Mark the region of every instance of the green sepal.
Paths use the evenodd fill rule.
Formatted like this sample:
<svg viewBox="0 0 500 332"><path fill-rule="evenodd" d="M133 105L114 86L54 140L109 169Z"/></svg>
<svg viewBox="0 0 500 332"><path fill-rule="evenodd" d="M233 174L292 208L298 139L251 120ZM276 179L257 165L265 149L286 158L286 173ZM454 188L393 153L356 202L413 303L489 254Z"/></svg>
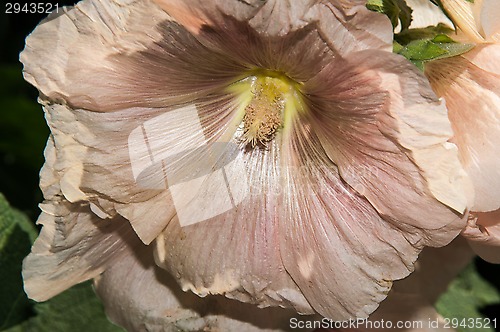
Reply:
<svg viewBox="0 0 500 332"><path fill-rule="evenodd" d="M426 62L457 56L470 51L474 46L474 44L465 44L456 42L448 36L440 34L431 39L424 39L411 41L403 47L399 49L398 54L402 55L412 62L422 71Z"/></svg>

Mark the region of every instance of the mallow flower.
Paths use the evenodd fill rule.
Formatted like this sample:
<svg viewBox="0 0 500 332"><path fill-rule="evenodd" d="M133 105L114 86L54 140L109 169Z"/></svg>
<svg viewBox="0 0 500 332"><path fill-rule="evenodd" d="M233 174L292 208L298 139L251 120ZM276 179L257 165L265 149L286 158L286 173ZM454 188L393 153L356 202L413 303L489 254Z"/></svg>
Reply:
<svg viewBox="0 0 500 332"><path fill-rule="evenodd" d="M26 293L40 302L84 280L96 278L96 287L112 319L132 330L165 326L211 310L189 309L198 297L175 290L176 284L210 302L213 294L263 307L280 306L302 314L318 314L337 320L367 317L388 294L393 281L408 276L421 249L446 245L466 226L468 178L460 163L445 105L436 97L424 75L403 57L392 53L392 26L384 16L369 11L358 1L265 1L85 0L44 20L28 38L22 56L25 78L38 88L51 134L45 151L46 161L40 176L45 199L39 221L43 228L23 266Z"/></svg>
<svg viewBox="0 0 500 332"><path fill-rule="evenodd" d="M499 164L500 148L498 141L500 134L500 54L500 24L498 20L500 13L500 2L493 0L479 0L472 2L464 0L441 0L442 7L457 27L457 34L451 36L460 41L477 45L472 50L459 56L429 62L425 68L425 73L438 96L443 97L446 102L454 134L452 141L458 146L461 160L473 184L475 197L471 207L472 212L466 228L463 233L477 253L490 262L500 263L500 171ZM420 11L420 7L415 7L414 15L422 16L428 13Z"/></svg>

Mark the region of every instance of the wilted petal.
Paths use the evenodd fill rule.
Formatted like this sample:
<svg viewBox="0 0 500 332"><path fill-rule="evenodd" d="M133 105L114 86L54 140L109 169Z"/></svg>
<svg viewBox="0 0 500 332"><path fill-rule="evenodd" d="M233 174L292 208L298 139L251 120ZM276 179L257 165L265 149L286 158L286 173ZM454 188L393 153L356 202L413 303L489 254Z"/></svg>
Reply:
<svg viewBox="0 0 500 332"><path fill-rule="evenodd" d="M72 202L89 201L105 213L112 216L119 212L130 218L135 214L142 213L144 218L151 218L150 214L155 214L156 218L150 219L149 223L142 223L136 219L132 219L137 232L145 242L151 242L157 233L164 228L164 224L171 218L174 211L168 207L169 197L165 191L155 188L147 190L135 182L130 165L130 159L128 135L146 119L159 114L150 110L149 115L146 109L140 116L132 112L95 113L84 110L73 111L66 106L56 104L45 107L47 121L53 133L57 158L52 168L58 173L61 190L65 197ZM150 200L155 201L163 200L166 204L158 204L145 210L141 203ZM45 166L46 172L42 172L42 184L48 181L45 176L51 167ZM101 119L92 126L88 125L98 118Z"/></svg>
<svg viewBox="0 0 500 332"><path fill-rule="evenodd" d="M139 242L128 222L121 218L108 219L104 220L97 217L91 212L88 205L82 204L72 204L64 200L55 200L41 205L42 213L38 221L43 227L40 235L35 242L30 253L23 262L23 275L25 290L29 297L38 301L44 301L74 285L97 276L105 270L110 263L123 257L126 247L135 245Z"/></svg>
<svg viewBox="0 0 500 332"><path fill-rule="evenodd" d="M122 257L127 246L133 247L139 242L128 222L122 218L100 219L92 211L96 208L86 203L71 203L62 197L60 185L64 185L67 180L60 178L60 173L71 176L72 171L62 173L61 169L71 163L71 159L67 156L75 152L71 140L62 140L67 145L55 147L53 135L48 140L45 152L46 162L41 172L41 186L46 202L40 205L42 212L37 223L43 226L40 234L33 246L31 252L25 259L23 263L23 275L25 290L29 297L38 301L43 301L48 299L76 284L95 277L105 270L109 263Z"/></svg>
<svg viewBox="0 0 500 332"><path fill-rule="evenodd" d="M483 213L474 213L470 219L465 229L462 233L463 236L469 240L469 243L476 253L484 259L492 263L500 264L500 209L495 211Z"/></svg>
<svg viewBox="0 0 500 332"><path fill-rule="evenodd" d="M426 67L426 73L436 93L445 99L454 132L453 142L458 146L461 160L473 183L475 194L475 200L471 210L476 211L490 211L500 208L500 168L498 167L500 159L500 146L497 141L500 136L500 62L492 60L500 58L500 45L492 44L478 45L474 50L458 57L430 62Z"/></svg>
<svg viewBox="0 0 500 332"><path fill-rule="evenodd" d="M96 281L96 288L97 292L104 302L107 314L113 321L131 331L145 330L150 331L216 331L289 331L289 318L296 317L296 312L279 308L260 309L254 306L227 299L220 296L210 296L202 299L192 293L183 293L173 278L166 272L155 265L152 258L153 254L150 247L141 246L118 261L117 261L100 277Z"/></svg>
<svg viewBox="0 0 500 332"><path fill-rule="evenodd" d="M301 1L287 0L271 0L267 1L257 1L264 4L258 14L254 15L249 22L257 31L267 33L273 35L284 35L292 31L303 27L308 23L306 20L306 15L312 6L320 0L305 0ZM221 2L226 3L226 1L222 0Z"/></svg>

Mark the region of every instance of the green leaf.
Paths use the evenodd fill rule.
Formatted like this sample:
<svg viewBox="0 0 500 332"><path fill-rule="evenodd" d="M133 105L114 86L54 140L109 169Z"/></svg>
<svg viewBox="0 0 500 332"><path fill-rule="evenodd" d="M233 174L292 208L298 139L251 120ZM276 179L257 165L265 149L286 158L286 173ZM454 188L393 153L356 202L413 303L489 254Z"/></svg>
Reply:
<svg viewBox="0 0 500 332"><path fill-rule="evenodd" d="M69 331L74 332L86 332L90 331L109 332L123 332L124 330L110 323L103 312L103 306L93 291L90 281L75 286L61 294L46 302L35 305L36 316L21 324L3 332L65 332Z"/></svg>
<svg viewBox="0 0 500 332"><path fill-rule="evenodd" d="M11 208L1 193L0 196L0 300L0 330L21 322L27 316L32 315L32 305L26 297L23 289L23 285L21 273L21 263L24 257L29 253L32 242L36 236L37 232L33 224L21 213Z"/></svg>
<svg viewBox="0 0 500 332"><path fill-rule="evenodd" d="M366 7L371 10L377 12L382 13L389 17L394 28L401 22L401 31L407 30L410 25L412 20L411 15L412 11L410 7L407 5L405 0L367 0Z"/></svg>
<svg viewBox="0 0 500 332"><path fill-rule="evenodd" d="M425 63L431 61L456 56L464 53L472 49L475 45L471 44L464 44L455 42L449 37L445 35L438 35L430 39L424 39L412 41L402 48L399 48L398 54L402 55L419 67L422 71Z"/></svg>
<svg viewBox="0 0 500 332"><path fill-rule="evenodd" d="M458 323L464 320L469 323L468 319L484 318L479 311L479 309L488 305L496 304L500 302L500 292L496 288L481 277L478 273L475 264L470 264L449 286L447 292L440 296L436 304L437 311L443 316L451 319L454 318L458 319ZM491 328L479 328L473 325L465 327L458 327L457 331L470 332L494 332L495 330L491 324ZM485 319L479 320L485 323Z"/></svg>
<svg viewBox="0 0 500 332"><path fill-rule="evenodd" d="M400 54L406 57L407 59L412 60L422 61L434 59L440 57L448 52L435 43L430 40L419 40L411 43L401 50Z"/></svg>

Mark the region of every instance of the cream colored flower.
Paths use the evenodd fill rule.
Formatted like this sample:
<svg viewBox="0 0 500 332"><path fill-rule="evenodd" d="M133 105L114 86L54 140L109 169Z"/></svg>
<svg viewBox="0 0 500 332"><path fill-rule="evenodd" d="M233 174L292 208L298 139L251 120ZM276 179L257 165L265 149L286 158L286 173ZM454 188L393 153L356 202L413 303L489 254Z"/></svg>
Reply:
<svg viewBox="0 0 500 332"><path fill-rule="evenodd" d="M152 309L186 304L167 299L177 291L163 284L169 273L184 290L203 296L218 294L262 307L282 306L304 314L317 313L336 320L368 316L388 294L393 280L408 276L422 247L447 245L465 226L465 172L461 169L446 112L421 73L402 57L392 54L392 26L382 15L370 12L363 6L338 6L332 1L210 1L86 0L43 22L28 38L22 57L26 79L38 88L52 134L48 144L40 182L46 199L39 222L45 227L24 264L25 289L31 298L42 301L83 280L100 276L96 284L111 317L131 329L139 329L133 320L142 317L162 327L177 321L176 315ZM164 293L165 303L156 304Z"/></svg>
<svg viewBox="0 0 500 332"><path fill-rule="evenodd" d="M471 240L471 244L482 257L492 262L500 263L500 214L500 147L498 143L500 136L500 58L500 25L498 19L500 12L500 2L496 0L477 0L473 3L465 0L441 0L443 6L458 28L458 34L452 37L465 42L478 44L474 49L460 56L431 62L426 67L425 72L437 94L445 99L454 132L453 142L458 146L461 160L474 186L475 199L472 205L473 214L463 235ZM417 15L424 13L416 11Z"/></svg>

